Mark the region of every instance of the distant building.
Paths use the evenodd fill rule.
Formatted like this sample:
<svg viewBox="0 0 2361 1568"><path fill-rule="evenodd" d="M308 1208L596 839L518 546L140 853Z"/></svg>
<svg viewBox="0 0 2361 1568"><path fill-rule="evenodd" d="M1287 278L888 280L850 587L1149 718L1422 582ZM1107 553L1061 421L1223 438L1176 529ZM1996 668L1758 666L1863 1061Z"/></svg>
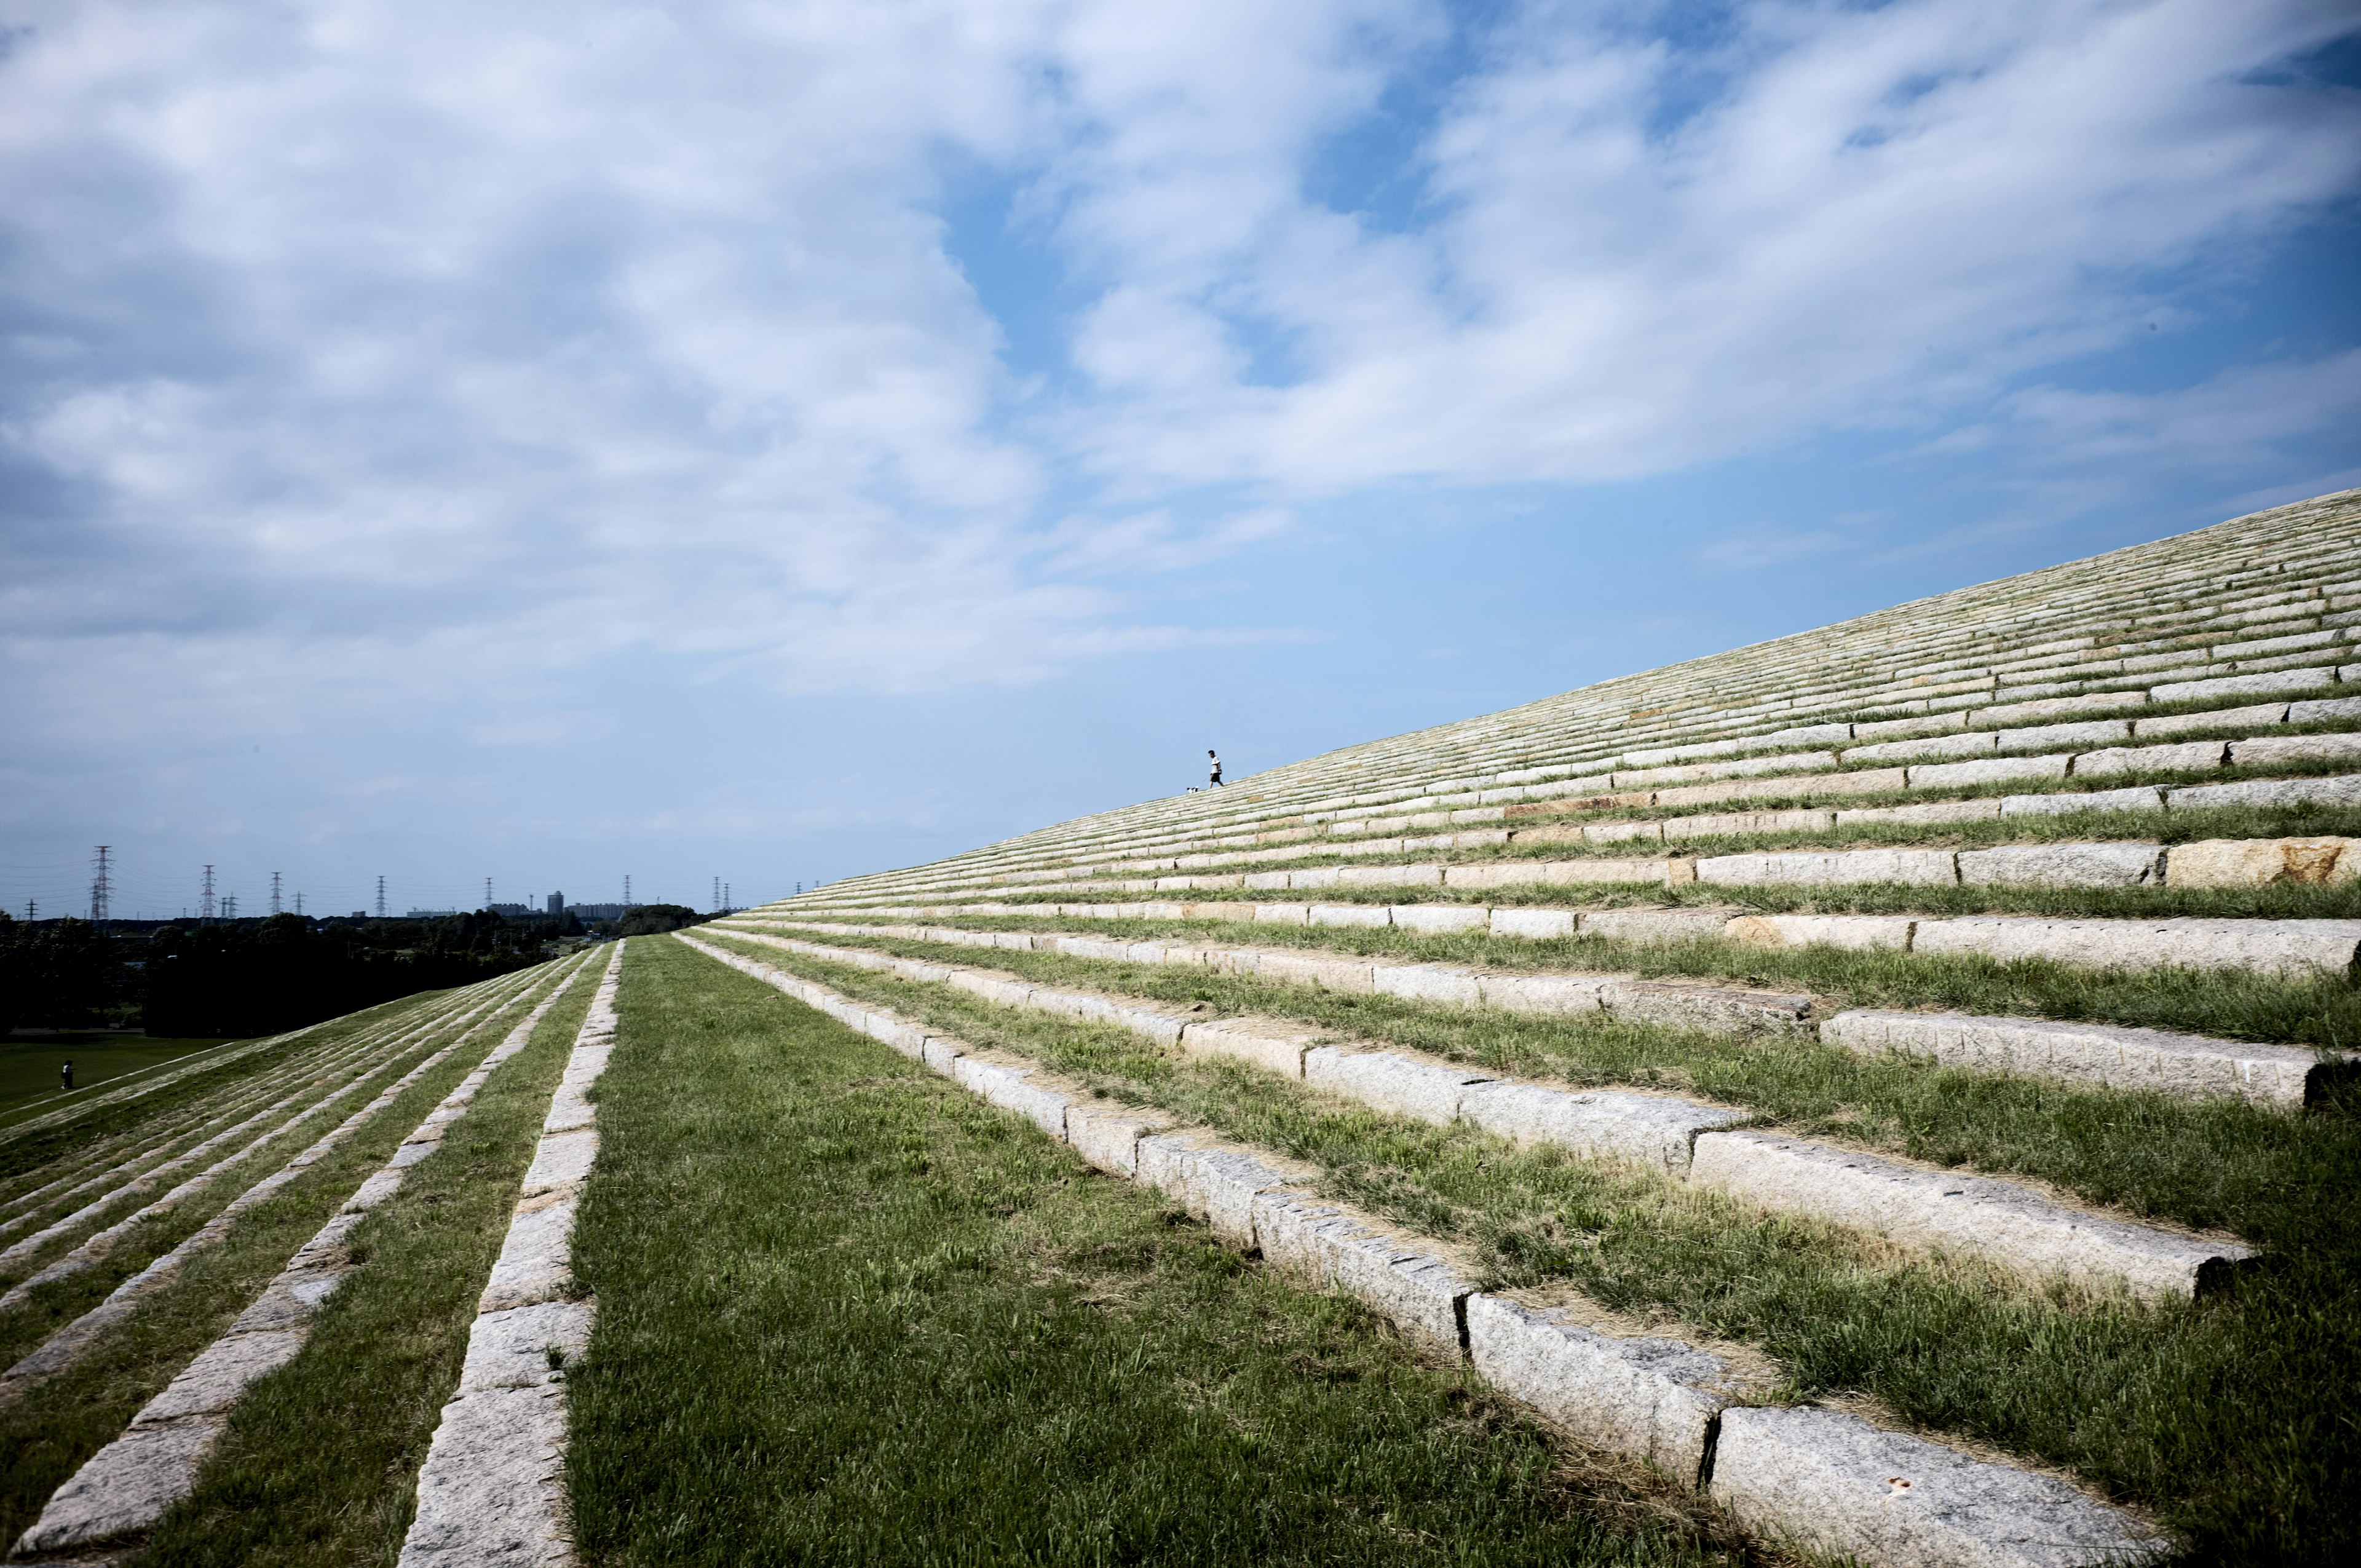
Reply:
<svg viewBox="0 0 2361 1568"><path fill-rule="evenodd" d="M455 908L438 909L412 908L405 913L404 918L416 919L437 918L454 916L461 913Z"/></svg>
<svg viewBox="0 0 2361 1568"><path fill-rule="evenodd" d="M562 893L553 893L547 896L546 906L546 913L553 916L560 916L565 912L564 896Z"/></svg>
<svg viewBox="0 0 2361 1568"><path fill-rule="evenodd" d="M529 917L538 913L531 905L521 903L494 903L487 906L490 913L506 917L521 918Z"/></svg>
<svg viewBox="0 0 2361 1568"><path fill-rule="evenodd" d="M609 920L620 919L630 906L620 903L607 904L577 904L566 906L567 912L585 921Z"/></svg>

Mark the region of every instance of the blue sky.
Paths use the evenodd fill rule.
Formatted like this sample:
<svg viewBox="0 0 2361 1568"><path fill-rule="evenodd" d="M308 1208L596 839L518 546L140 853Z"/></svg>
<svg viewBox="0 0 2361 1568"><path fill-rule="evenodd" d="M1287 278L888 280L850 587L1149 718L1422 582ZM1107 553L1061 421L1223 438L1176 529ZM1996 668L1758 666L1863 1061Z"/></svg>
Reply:
<svg viewBox="0 0 2361 1568"><path fill-rule="evenodd" d="M1180 789L1218 745L1232 775L2361 483L2361 35L2349 5L2197 0L1915 0L1872 5L995 4L83 4L0 6L0 902L80 908L92 845L114 847L122 915L192 905L204 863L254 911L276 870L313 912L361 908L382 873L397 908L546 894L706 903L717 876L744 903Z"/></svg>

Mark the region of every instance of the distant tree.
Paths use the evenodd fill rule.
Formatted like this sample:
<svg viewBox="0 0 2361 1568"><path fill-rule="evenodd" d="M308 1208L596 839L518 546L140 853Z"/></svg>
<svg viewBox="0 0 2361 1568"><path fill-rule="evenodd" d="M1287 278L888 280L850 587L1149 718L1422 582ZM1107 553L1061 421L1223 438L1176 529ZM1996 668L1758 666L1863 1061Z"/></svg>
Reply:
<svg viewBox="0 0 2361 1568"><path fill-rule="evenodd" d="M30 1024L57 1028L90 1027L118 1022L114 1015L128 999L123 953L95 926L79 919L22 924L0 914L0 1017L8 1028Z"/></svg>
<svg viewBox="0 0 2361 1568"><path fill-rule="evenodd" d="M700 923L707 917L686 906L667 904L651 904L631 906L615 924L615 934L620 937L657 934L672 931Z"/></svg>

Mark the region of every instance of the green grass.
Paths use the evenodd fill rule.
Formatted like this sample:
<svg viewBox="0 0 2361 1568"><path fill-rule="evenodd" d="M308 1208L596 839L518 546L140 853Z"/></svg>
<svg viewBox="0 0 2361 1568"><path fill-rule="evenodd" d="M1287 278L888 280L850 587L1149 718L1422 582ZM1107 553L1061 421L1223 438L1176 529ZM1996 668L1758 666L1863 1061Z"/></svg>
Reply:
<svg viewBox="0 0 2361 1568"><path fill-rule="evenodd" d="M314 1319L312 1338L292 1363L249 1388L192 1497L164 1518L136 1561L143 1568L182 1564L392 1564L414 1510L416 1476L444 1405L456 1387L479 1294L501 1243L555 1082L596 986L597 972L585 975L537 1027L532 1044L490 1076L465 1117L451 1126L438 1150L412 1169L401 1190L356 1229L350 1251L360 1266Z"/></svg>
<svg viewBox="0 0 2361 1568"><path fill-rule="evenodd" d="M1826 1106L1819 1123L1877 1138L1882 1124L1923 1155L1986 1139L2096 1190L2146 1195L2194 1219L2229 1220L2268 1250L2266 1266L2202 1302L2145 1306L2041 1291L1956 1261L1924 1260L1792 1215L1763 1219L1708 1194L1545 1147L1521 1149L1464 1127L1436 1128L1376 1113L1236 1064L1180 1061L1118 1030L1005 1011L962 993L768 949L752 956L983 1044L1030 1056L1109 1092L1320 1165L1336 1194L1476 1248L1500 1281L1569 1281L1609 1306L1752 1343L1776 1357L1800 1393L1872 1395L1908 1420L2070 1468L2105 1490L2149 1505L2191 1542L2191 1562L2343 1562L2361 1546L2350 1499L2360 1450L2337 1402L2319 1397L2361 1376L2361 1242L2346 1222L2361 1170L2361 1135L2347 1118L2277 1118L2235 1106L2178 1106L2145 1096L2070 1093L1894 1062L1859 1062L1813 1046L1742 1048L1655 1032L1662 1056L1688 1052L1688 1073L1782 1088L1793 1107ZM1496 1047L1515 1065L1575 1066L1581 1046L1642 1053L1642 1032L1505 1025L1460 1048ZM1385 1009L1360 1005L1347 1022L1367 1025Z"/></svg>
<svg viewBox="0 0 2361 1568"><path fill-rule="evenodd" d="M60 1101L60 1067L69 1059L74 1065L76 1091L90 1090L142 1069L170 1062L225 1043L217 1039L152 1038L135 1032L11 1036L0 1042L0 1116L41 1101Z"/></svg>
<svg viewBox="0 0 2361 1568"><path fill-rule="evenodd" d="M1996 960L1971 956L1846 950L1825 946L1764 950L1718 938L1647 944L1582 936L1536 940L1468 933L1425 935L1405 929L1120 919L1091 922L1091 935L1335 951L1417 962L1457 962L1501 971L1565 970L1706 980L1812 995L1822 1014L1849 1007L1943 1010L2168 1028L2228 1038L2353 1048L2361 1045L2361 986L2346 976L2293 979L2227 970L2097 970L2038 959ZM954 923L963 928L1071 931L1072 919L962 916ZM893 946L890 938L829 935L832 943ZM991 961L1027 956L994 952Z"/></svg>
<svg viewBox="0 0 2361 1568"><path fill-rule="evenodd" d="M580 1219L576 1256L600 1305L591 1354L573 1376L570 1483L585 1559L595 1564L798 1563L1684 1563L1739 1554L1630 1472L1564 1452L1455 1368L1426 1365L1353 1303L1300 1291L1227 1253L1137 1189L1089 1173L1069 1152L873 1043L670 941L636 947L623 980L620 1047L600 1088L602 1152Z"/></svg>
<svg viewBox="0 0 2361 1568"><path fill-rule="evenodd" d="M221 1244L193 1255L178 1277L145 1299L137 1313L99 1341L84 1359L0 1411L0 1534L11 1541L33 1521L51 1493L229 1324L366 1177L382 1164L430 1109L491 1048L500 1034L457 1052L411 1086L357 1135L242 1217ZM100 1268L48 1288L51 1293L73 1292L68 1300L38 1294L27 1309L10 1315L11 1347L0 1353L11 1361L66 1316L93 1303L130 1266L121 1250ZM291 1136L246 1167L244 1179L216 1188L201 1212L185 1214L172 1240L333 1124L323 1122L299 1142Z"/></svg>

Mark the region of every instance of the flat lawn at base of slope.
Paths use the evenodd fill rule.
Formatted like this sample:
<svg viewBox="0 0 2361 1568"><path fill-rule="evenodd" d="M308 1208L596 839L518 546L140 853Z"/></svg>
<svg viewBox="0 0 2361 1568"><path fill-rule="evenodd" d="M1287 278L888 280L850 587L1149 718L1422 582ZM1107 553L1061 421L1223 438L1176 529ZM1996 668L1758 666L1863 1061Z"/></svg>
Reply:
<svg viewBox="0 0 2361 1568"><path fill-rule="evenodd" d="M401 1191L355 1231L351 1251L359 1266L321 1310L306 1346L290 1365L249 1388L192 1497L162 1519L135 1565L393 1564L414 1511L416 1477L444 1406L456 1387L480 1292L497 1256L553 1091L595 988L597 973L584 976L537 1027L531 1045L494 1072L435 1152L412 1168Z"/></svg>
<svg viewBox="0 0 2361 1568"><path fill-rule="evenodd" d="M76 1090L95 1088L123 1075L177 1059L224 1043L221 1039L154 1038L133 1032L0 1036L0 1116L43 1098L63 1102L60 1091L60 1067L66 1060L74 1063Z"/></svg>
<svg viewBox="0 0 2361 1568"><path fill-rule="evenodd" d="M602 1149L577 1230L577 1264L600 1306L590 1354L573 1375L569 1482L582 1552L592 1563L1253 1562L1668 1563L1747 1560L1752 1552L1644 1474L1554 1447L1535 1426L1453 1369L1424 1364L1356 1304L1290 1288L1170 1214L1154 1195L1089 1171L1071 1152L881 1046L670 940L635 945L623 974L620 1045L599 1091Z"/></svg>

